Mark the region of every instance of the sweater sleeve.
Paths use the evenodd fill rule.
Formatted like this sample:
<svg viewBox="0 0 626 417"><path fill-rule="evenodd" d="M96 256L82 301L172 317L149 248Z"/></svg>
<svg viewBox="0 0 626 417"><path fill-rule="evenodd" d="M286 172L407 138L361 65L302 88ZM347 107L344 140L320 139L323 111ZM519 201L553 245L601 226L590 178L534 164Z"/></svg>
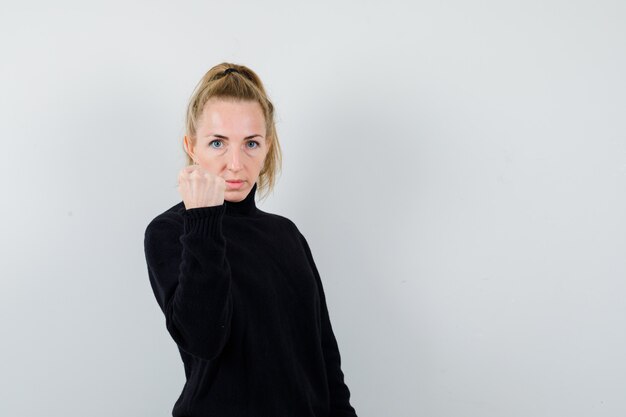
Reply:
<svg viewBox="0 0 626 417"><path fill-rule="evenodd" d="M165 316L166 328L180 349L194 356L207 360L212 360L220 354L230 335L230 326L233 306L231 292L231 270L225 255L226 243L222 231L222 221L224 213L224 205L194 208L183 211L182 235L180 223L168 217L157 217L147 226L144 237L144 248L150 282L157 301Z"/></svg>
<svg viewBox="0 0 626 417"><path fill-rule="evenodd" d="M344 375L341 368L341 359L336 338L334 334L330 320L321 279L313 258L309 245L303 235L299 231L299 235L306 253L310 265L315 277L317 283L321 306L320 310L322 327L322 345L328 381L330 398L330 417L357 417L355 410L350 403L350 391L344 380Z"/></svg>

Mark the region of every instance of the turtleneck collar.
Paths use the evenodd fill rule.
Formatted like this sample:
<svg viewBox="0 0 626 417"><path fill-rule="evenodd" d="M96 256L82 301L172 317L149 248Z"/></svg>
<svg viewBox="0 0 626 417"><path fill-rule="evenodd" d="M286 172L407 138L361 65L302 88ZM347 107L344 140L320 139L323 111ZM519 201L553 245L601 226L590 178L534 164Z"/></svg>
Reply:
<svg viewBox="0 0 626 417"><path fill-rule="evenodd" d="M257 187L256 181L246 197L242 201L236 202L224 201L225 209L225 214L244 215L250 215L256 211L255 196L256 191Z"/></svg>

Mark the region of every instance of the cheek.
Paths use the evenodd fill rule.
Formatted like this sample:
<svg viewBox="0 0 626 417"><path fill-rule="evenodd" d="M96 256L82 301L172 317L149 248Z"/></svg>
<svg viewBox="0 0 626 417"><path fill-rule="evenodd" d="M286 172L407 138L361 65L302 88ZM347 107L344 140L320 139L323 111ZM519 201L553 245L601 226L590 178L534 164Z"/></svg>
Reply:
<svg viewBox="0 0 626 417"><path fill-rule="evenodd" d="M263 167L266 157L265 155L259 155L255 160L256 165L260 168L259 169Z"/></svg>
<svg viewBox="0 0 626 417"><path fill-rule="evenodd" d="M211 161L209 161L205 158L204 160L200 160L199 163L202 168L208 172L215 175L218 175L217 169L218 165Z"/></svg>

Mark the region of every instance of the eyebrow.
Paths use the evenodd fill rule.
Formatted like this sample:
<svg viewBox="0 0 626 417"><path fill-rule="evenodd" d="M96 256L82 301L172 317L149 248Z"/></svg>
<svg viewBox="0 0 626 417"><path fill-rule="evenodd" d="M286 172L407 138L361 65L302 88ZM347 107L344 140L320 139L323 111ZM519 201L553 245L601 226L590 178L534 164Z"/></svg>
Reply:
<svg viewBox="0 0 626 417"><path fill-rule="evenodd" d="M206 137L211 137L211 136L223 139L229 140L229 138L225 136L218 134L211 134ZM248 136L243 139L245 140L250 139L258 136L259 137L264 137L258 134L256 134L254 135Z"/></svg>

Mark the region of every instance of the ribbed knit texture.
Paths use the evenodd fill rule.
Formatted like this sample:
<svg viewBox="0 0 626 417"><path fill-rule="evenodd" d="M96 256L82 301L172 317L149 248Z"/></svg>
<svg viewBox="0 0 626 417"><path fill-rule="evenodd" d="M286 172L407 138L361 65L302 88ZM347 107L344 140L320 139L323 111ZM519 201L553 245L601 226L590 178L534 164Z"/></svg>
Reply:
<svg viewBox="0 0 626 417"><path fill-rule="evenodd" d="M173 417L355 417L356 413L350 402L350 392L344 381L338 345L330 322L322 283L307 241L292 221L284 217L258 210L254 199L257 186L255 183L248 196L240 202L226 202L218 206L186 209L182 201L154 218L145 229L144 246L149 280L158 304L165 317L166 328L177 345L184 365L186 382L172 410Z"/></svg>

